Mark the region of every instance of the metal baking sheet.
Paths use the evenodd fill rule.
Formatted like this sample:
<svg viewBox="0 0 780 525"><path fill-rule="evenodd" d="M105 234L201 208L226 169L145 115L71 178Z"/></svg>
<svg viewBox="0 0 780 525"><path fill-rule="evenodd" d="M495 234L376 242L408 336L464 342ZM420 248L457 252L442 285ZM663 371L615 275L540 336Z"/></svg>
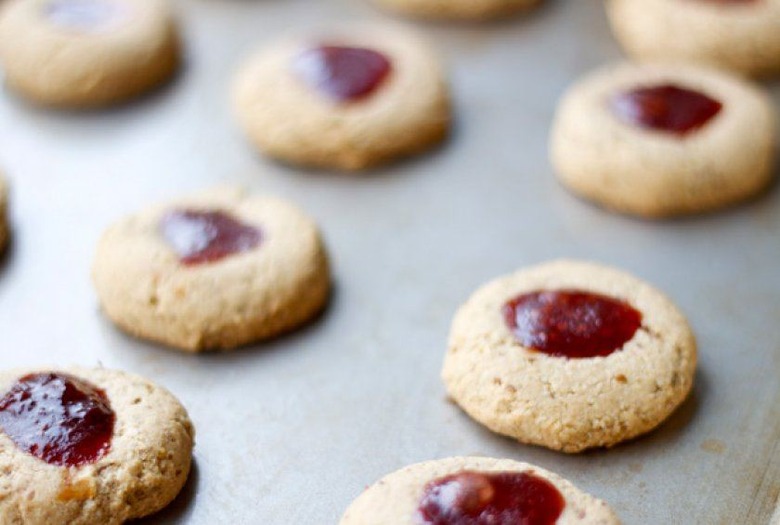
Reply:
<svg viewBox="0 0 780 525"><path fill-rule="evenodd" d="M73 363L117 367L142 374L170 388L187 406L198 430L194 472L180 498L148 523L334 524L350 501L377 478L409 463L452 455L481 454L529 461L558 472L586 490L609 501L626 523L765 524L774 510L780 487L780 328L780 191L775 189L746 205L721 213L676 221L644 222L604 212L571 196L555 182L546 155L547 137L557 98L583 72L621 55L608 30L600 1L553 1L527 17L490 24L416 24L388 18L360 0L285 1L179 0L188 63L174 84L136 103L109 111L74 114L34 109L4 92L0 97L0 164L12 182L13 245L0 268L0 327L3 367ZM689 316L701 346L695 393L662 427L648 436L609 450L570 456L518 444L485 431L446 400L439 373L452 313L479 284L522 266L561 256L585 258L623 267L668 292ZM320 221L333 259L336 288L327 314L306 329L278 340L227 354L190 356L131 339L117 331L100 315L89 277L93 249L102 230L120 216L155 201L228 181L296 200ZM237 63L256 45L284 31L346 21L392 21L417 28L438 46L450 69L458 124L452 140L438 152L361 176L299 171L263 160L248 147L230 117L226 91ZM780 108L780 83L771 85Z"/></svg>

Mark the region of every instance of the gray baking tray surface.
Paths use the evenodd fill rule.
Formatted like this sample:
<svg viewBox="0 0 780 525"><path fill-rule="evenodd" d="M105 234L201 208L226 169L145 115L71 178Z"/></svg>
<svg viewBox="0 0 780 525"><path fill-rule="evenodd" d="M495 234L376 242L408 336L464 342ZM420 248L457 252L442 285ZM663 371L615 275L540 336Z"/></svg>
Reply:
<svg viewBox="0 0 780 525"><path fill-rule="evenodd" d="M780 190L729 211L677 221L644 222L608 213L572 197L556 183L547 159L547 135L558 97L580 74L621 55L607 28L601 3L594 0L554 1L528 16L491 24L415 24L386 16L360 0L182 0L177 2L186 39L187 64L175 83L137 103L107 111L76 114L33 109L8 93L0 94L0 165L11 181L14 242L0 269L0 327L3 367L54 364L104 365L139 373L170 388L186 404L197 428L195 471L176 503L147 523L334 524L351 500L377 478L410 463L453 455L479 454L529 461L562 474L583 489L608 501L628 524L764 524L771 518L780 489L780 271ZM479 284L519 267L563 256L594 260L624 268L668 292L689 317L699 340L700 360L694 394L661 428L647 436L609 450L571 456L519 444L489 433L448 402L438 376L452 314ZM99 311L88 275L96 241L107 224L152 202L221 183L234 183L293 199L319 220L332 256L336 289L326 314L298 333L228 354L190 356L131 339L114 329ZM349 20L398 23L421 31L439 48L450 70L458 122L453 138L438 152L361 176L297 171L262 159L251 150L231 120L227 94L230 78L243 57L262 42L287 31ZM780 108L780 83L770 85Z"/></svg>

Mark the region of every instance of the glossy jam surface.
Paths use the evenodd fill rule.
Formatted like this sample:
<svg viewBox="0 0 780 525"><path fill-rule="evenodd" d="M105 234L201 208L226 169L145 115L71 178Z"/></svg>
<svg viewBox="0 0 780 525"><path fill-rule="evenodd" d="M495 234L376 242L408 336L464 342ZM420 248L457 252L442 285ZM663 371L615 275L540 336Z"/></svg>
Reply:
<svg viewBox="0 0 780 525"><path fill-rule="evenodd" d="M521 295L505 303L503 310L505 321L519 342L524 346L553 356L571 358L587 358L608 355L622 348L634 335L641 325L642 314L625 302L599 294L575 290L557 290L553 291L539 291Z"/></svg>
<svg viewBox="0 0 780 525"><path fill-rule="evenodd" d="M261 243L262 235L261 230L242 223L224 212L218 211L186 210L175 210L166 214L161 220L160 229L164 238L177 254L182 264L191 265L214 262L228 256L252 250Z"/></svg>
<svg viewBox="0 0 780 525"><path fill-rule="evenodd" d="M392 68L390 60L385 55L371 49L330 45L323 45L304 50L294 57L292 66L295 73L305 83L338 102L349 102L365 98L374 92L390 73Z"/></svg>
<svg viewBox="0 0 780 525"><path fill-rule="evenodd" d="M418 507L417 516L418 523L436 525L553 525L565 508L565 500L558 490L549 482L529 472L501 472L493 473L465 471L435 480L427 484Z"/></svg>
<svg viewBox="0 0 780 525"><path fill-rule="evenodd" d="M670 84L665 84L651 87L642 87L618 94L612 97L610 104L613 113L624 122L633 125L682 136L686 135L703 127L722 110L722 103L702 93Z"/></svg>
<svg viewBox="0 0 780 525"><path fill-rule="evenodd" d="M21 377L0 400L0 429L22 450L50 464L62 466L78 466L97 461L110 449L115 420L115 415L104 391L85 381L66 374L52 373L38 373Z"/></svg>
<svg viewBox="0 0 780 525"><path fill-rule="evenodd" d="M103 0L54 0L46 4L45 12L47 19L52 23L62 28L85 31L94 30L104 27L115 21L121 14L120 6L111 1Z"/></svg>

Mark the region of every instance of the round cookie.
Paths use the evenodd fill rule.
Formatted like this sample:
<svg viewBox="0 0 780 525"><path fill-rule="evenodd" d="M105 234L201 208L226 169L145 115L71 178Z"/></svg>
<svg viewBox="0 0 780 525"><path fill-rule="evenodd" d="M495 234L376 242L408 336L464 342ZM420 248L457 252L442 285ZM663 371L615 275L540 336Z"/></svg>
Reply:
<svg viewBox="0 0 780 525"><path fill-rule="evenodd" d="M638 60L690 62L731 70L749 75L766 75L780 72L780 0L608 0L606 4L610 22L615 36L630 56Z"/></svg>
<svg viewBox="0 0 780 525"><path fill-rule="evenodd" d="M8 186L5 179L0 172L0 254L6 248L10 234L10 228L8 224L8 218L7 214L8 206Z"/></svg>
<svg viewBox="0 0 780 525"><path fill-rule="evenodd" d="M328 37L314 36L285 40L255 55L241 68L234 82L232 97L236 118L252 143L265 154L291 164L345 170L360 170L428 149L445 139L450 123L450 109L448 88L438 61L425 45L407 33L374 28L343 31Z"/></svg>
<svg viewBox="0 0 780 525"><path fill-rule="evenodd" d="M483 20L503 17L527 10L539 4L541 0L372 0L378 5L389 10L408 16L427 19Z"/></svg>
<svg viewBox="0 0 780 525"><path fill-rule="evenodd" d="M318 230L313 221L290 203L271 197L252 196L236 188L219 188L151 208L122 220L110 227L99 242L93 265L93 279L103 310L121 328L131 334L188 351L232 348L278 335L305 323L322 310L329 294L330 280L328 262Z"/></svg>
<svg viewBox="0 0 780 525"><path fill-rule="evenodd" d="M38 104L66 108L83 108L109 105L130 99L154 88L172 76L179 62L179 43L168 0L9 0L0 12L0 58L8 86L24 97Z"/></svg>
<svg viewBox="0 0 780 525"><path fill-rule="evenodd" d="M449 347L441 373L449 394L470 416L491 430L526 443L572 453L595 447L608 447L650 431L668 417L686 397L692 388L696 363L696 342L684 317L669 299L647 284L622 271L591 263L561 260L518 271L485 284L458 310L451 327Z"/></svg>
<svg viewBox="0 0 780 525"><path fill-rule="evenodd" d="M473 503L476 498L489 506L484 497L485 490L494 497L499 486L496 482L488 484L479 475L523 474L533 476L534 480L542 480L541 489L546 493L552 488L553 492L557 491L562 498L563 507L555 523L559 525L611 525L621 523L606 503L583 492L562 477L533 465L511 460L480 457L452 457L444 459L411 465L388 475L365 490L349 507L341 519L340 525L423 525L427 523L450 523L440 517L440 521L425 520L421 510L429 492L428 487L439 480L469 473L466 478L457 479L441 492L441 499L445 502L459 501ZM472 509L469 523L509 523L510 521L487 520L479 521L472 517L477 509ZM541 497L539 489L527 499L539 501ZM469 474L477 474L476 483L469 479L474 477ZM532 523L517 519L514 523ZM488 507L481 512L491 512Z"/></svg>
<svg viewBox="0 0 780 525"><path fill-rule="evenodd" d="M185 409L167 390L136 376L114 370L74 368L62 370L43 369L0 373L0 473L0 522L11 525L40 525L63 523L77 525L118 524L155 513L170 503L182 489L190 471L194 431ZM69 417L70 427L62 424L62 417Z"/></svg>
<svg viewBox="0 0 780 525"><path fill-rule="evenodd" d="M562 98L554 121L551 139L551 161L562 183L578 194L617 211L649 217L661 217L709 211L745 200L761 192L770 183L773 172L776 125L773 107L768 96L756 86L716 70L680 65L642 65L618 64L599 69L574 85Z"/></svg>

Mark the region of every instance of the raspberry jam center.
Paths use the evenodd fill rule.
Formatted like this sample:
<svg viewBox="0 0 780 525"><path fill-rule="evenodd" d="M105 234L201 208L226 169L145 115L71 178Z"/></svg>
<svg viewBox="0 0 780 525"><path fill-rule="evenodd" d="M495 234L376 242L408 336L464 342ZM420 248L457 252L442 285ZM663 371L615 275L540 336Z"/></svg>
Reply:
<svg viewBox="0 0 780 525"><path fill-rule="evenodd" d="M371 49L330 45L320 45L303 51L294 57L292 67L294 72L302 81L338 102L347 102L362 99L373 93L391 71L391 61L384 55Z"/></svg>
<svg viewBox="0 0 780 525"><path fill-rule="evenodd" d="M186 265L192 265L217 261L227 256L252 250L259 245L262 239L261 230L240 222L226 213L219 211L176 210L170 212L163 217L160 224L161 233L167 242L177 254L181 262Z"/></svg>
<svg viewBox="0 0 780 525"><path fill-rule="evenodd" d="M418 523L436 525L553 525L561 514L565 506L565 500L556 487L546 480L535 475L531 472L507 472L489 473L468 471L458 473L434 480L426 485L417 511Z"/></svg>
<svg viewBox="0 0 780 525"><path fill-rule="evenodd" d="M599 294L574 290L557 290L553 291L539 291L521 295L507 302L503 308L505 322L523 346L557 357L576 358L587 358L608 355L622 348L634 335L641 325L642 317L641 313L625 302Z"/></svg>
<svg viewBox="0 0 780 525"><path fill-rule="evenodd" d="M619 119L629 124L683 136L703 127L722 110L722 103L702 93L670 84L638 88L615 95L610 101L611 110Z"/></svg>
<svg viewBox="0 0 780 525"><path fill-rule="evenodd" d="M115 2L100 0L54 0L46 5L46 16L51 23L64 28L79 30L89 30L104 26L119 16L120 12L119 6Z"/></svg>
<svg viewBox="0 0 780 525"><path fill-rule="evenodd" d="M35 373L20 378L0 400L0 428L20 449L52 465L65 466L78 466L97 461L110 449L115 420L115 415L104 391L85 381L66 374L56 373Z"/></svg>

